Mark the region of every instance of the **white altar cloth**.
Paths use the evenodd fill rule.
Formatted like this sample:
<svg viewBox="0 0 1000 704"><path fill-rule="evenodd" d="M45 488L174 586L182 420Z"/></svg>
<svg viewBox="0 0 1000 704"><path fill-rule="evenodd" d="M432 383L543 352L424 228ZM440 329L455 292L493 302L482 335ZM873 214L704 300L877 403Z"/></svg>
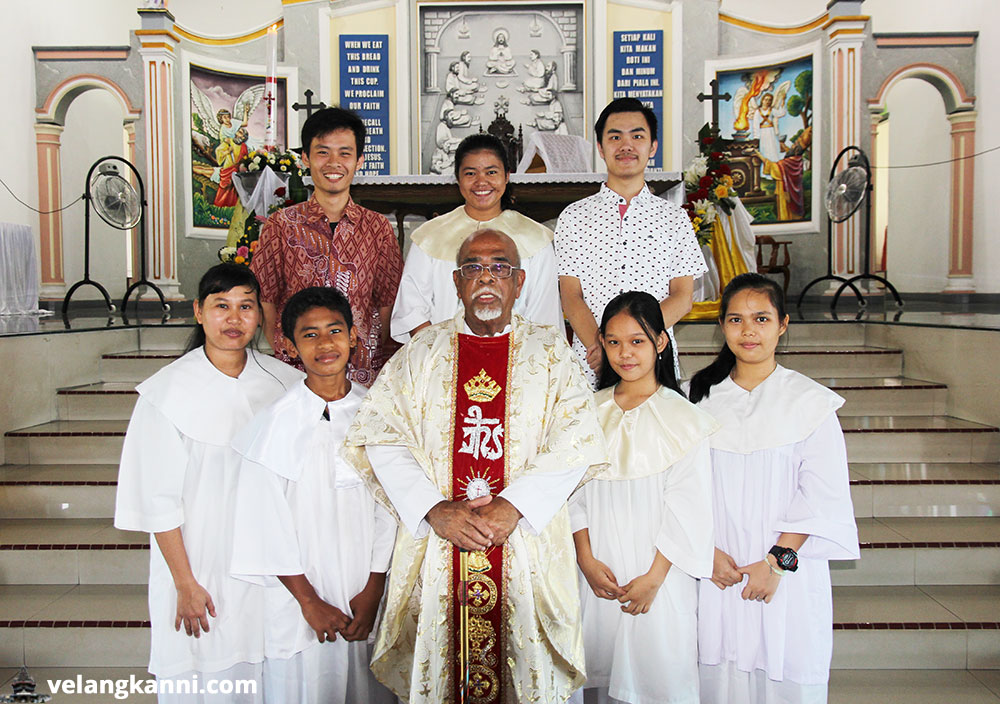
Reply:
<svg viewBox="0 0 1000 704"><path fill-rule="evenodd" d="M38 306L39 288L39 266L35 246L35 240L31 228L26 225L10 223L0 223L0 315L51 315L51 311L41 311Z"/></svg>

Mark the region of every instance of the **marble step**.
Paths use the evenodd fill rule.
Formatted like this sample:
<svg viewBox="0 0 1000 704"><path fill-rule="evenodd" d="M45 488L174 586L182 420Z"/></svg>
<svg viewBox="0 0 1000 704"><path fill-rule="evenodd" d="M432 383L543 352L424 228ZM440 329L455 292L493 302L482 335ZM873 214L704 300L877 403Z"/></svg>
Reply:
<svg viewBox="0 0 1000 704"><path fill-rule="evenodd" d="M101 380L105 382L140 382L146 379L160 369L181 356L183 350L175 348L168 350L141 350L112 353L102 355L100 364Z"/></svg>
<svg viewBox="0 0 1000 704"><path fill-rule="evenodd" d="M38 465L53 464L111 464L120 461L122 445L128 422L124 420L73 420L67 421L53 421L21 429L9 431L5 434L5 456L8 463L21 465L32 464Z"/></svg>
<svg viewBox="0 0 1000 704"><path fill-rule="evenodd" d="M896 517L937 516L966 517L1000 515L1000 465L984 463L850 463L851 491L856 517Z"/></svg>
<svg viewBox="0 0 1000 704"><path fill-rule="evenodd" d="M881 670L832 670L829 685L829 704L942 704L946 703L977 704L1000 704L1000 670L920 670L885 669Z"/></svg>
<svg viewBox="0 0 1000 704"><path fill-rule="evenodd" d="M863 346L829 345L816 346L796 345L780 345L777 351L778 364L814 378L861 377L867 378L900 376L902 372L902 350ZM680 361L683 377L688 378L714 360L719 350L715 348L680 347Z"/></svg>
<svg viewBox="0 0 1000 704"><path fill-rule="evenodd" d="M854 561L834 561L830 562L832 582L836 586L961 585L1000 585L1000 516L972 518L903 518L857 519L862 559Z"/></svg>
<svg viewBox="0 0 1000 704"><path fill-rule="evenodd" d="M109 518L113 517L118 468L115 464L94 465L5 465L0 468L0 517L36 519L53 518Z"/></svg>
<svg viewBox="0 0 1000 704"><path fill-rule="evenodd" d="M102 382L61 389L57 393L58 411L60 420L129 420L138 395L135 390L136 382Z"/></svg>
<svg viewBox="0 0 1000 704"><path fill-rule="evenodd" d="M185 349L190 339L195 326L191 321L176 323L170 323L160 326L144 326L139 329L139 349L148 351Z"/></svg>
<svg viewBox="0 0 1000 704"><path fill-rule="evenodd" d="M149 534L117 530L110 519L0 519L0 584L63 584L147 584L149 569Z"/></svg>
<svg viewBox="0 0 1000 704"><path fill-rule="evenodd" d="M110 702L125 701L129 704L156 704L157 698L155 694L142 692L127 691L133 680L143 682L142 689L146 687L145 682L153 678L144 667L131 668L113 667L81 668L76 667L31 667L28 672L36 681L36 694L52 694L55 704L95 704L100 701ZM82 693L75 691L68 693L60 686L58 694L54 694L48 685L48 681L69 680L73 682L73 689L76 690L78 676L85 684L88 680L114 682L113 686L129 693L126 699L114 696L110 685L103 685L107 688L100 693L105 696L99 699L95 693ZM10 693L13 680L18 674L18 668L0 668L0 692Z"/></svg>
<svg viewBox="0 0 1000 704"><path fill-rule="evenodd" d="M839 322L806 323L793 321L782 339L782 345L808 346L845 345L861 346L865 344L865 326L851 322L847 323ZM718 350L725 340L719 324L715 321L680 322L673 329L678 348L683 351L690 346L708 347Z"/></svg>
<svg viewBox="0 0 1000 704"><path fill-rule="evenodd" d="M890 462L961 462L990 463L1000 460L1000 428L946 416L917 416L873 415L869 416L847 416L840 419L845 436L849 461L869 463Z"/></svg>
<svg viewBox="0 0 1000 704"><path fill-rule="evenodd" d="M845 405L838 411L838 416L883 415L942 415L946 413L947 386L943 384L899 377L852 378L842 377L838 378L819 378L815 380L845 397Z"/></svg>
<svg viewBox="0 0 1000 704"><path fill-rule="evenodd" d="M945 586L843 586L833 588L834 647L832 669L999 669L1000 663L1000 586L949 585Z"/></svg>
<svg viewBox="0 0 1000 704"><path fill-rule="evenodd" d="M0 667L16 667L24 663L33 668L58 667L117 667L140 668L148 665L150 634L146 587L142 585L17 585L0 587Z"/></svg>

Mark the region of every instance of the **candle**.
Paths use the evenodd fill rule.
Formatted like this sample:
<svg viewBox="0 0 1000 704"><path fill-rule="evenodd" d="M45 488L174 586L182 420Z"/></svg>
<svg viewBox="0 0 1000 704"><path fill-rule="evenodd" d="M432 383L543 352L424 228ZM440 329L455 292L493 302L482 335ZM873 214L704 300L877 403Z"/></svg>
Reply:
<svg viewBox="0 0 1000 704"><path fill-rule="evenodd" d="M277 63L277 25L273 24L267 30L267 70L265 82L265 91L263 99L266 105L267 116L265 138L265 148L272 151L276 145L276 115L277 85L276 81Z"/></svg>

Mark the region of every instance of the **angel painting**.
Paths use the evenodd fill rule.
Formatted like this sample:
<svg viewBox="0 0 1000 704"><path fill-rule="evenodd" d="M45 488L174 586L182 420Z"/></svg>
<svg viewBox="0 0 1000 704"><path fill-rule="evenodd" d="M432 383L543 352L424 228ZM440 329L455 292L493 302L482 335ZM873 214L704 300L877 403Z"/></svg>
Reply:
<svg viewBox="0 0 1000 704"><path fill-rule="evenodd" d="M194 148L207 158L208 164L193 162L192 170L218 185L211 205L219 207L232 207L238 202L238 196L231 180L240 162L249 152L250 133L248 127L250 116L260 103L265 91L264 83L252 85L240 94L231 110L224 108L215 110L211 98L192 81L191 86L192 122L197 114L199 131L192 124L192 140Z"/></svg>
<svg viewBox="0 0 1000 704"><path fill-rule="evenodd" d="M768 160L777 161L782 157L779 142L779 119L786 114L786 97L792 83L787 80L774 87L782 73L782 69L763 69L743 76L743 84L734 94L733 105L738 106L733 126L736 133L745 132L749 128L751 138L759 140L759 150Z"/></svg>

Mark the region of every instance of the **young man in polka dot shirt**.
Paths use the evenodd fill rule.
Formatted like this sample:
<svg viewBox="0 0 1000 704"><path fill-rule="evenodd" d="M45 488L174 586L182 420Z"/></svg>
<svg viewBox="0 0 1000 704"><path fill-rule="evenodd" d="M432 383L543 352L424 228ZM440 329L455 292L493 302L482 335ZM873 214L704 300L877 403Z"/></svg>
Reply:
<svg viewBox="0 0 1000 704"><path fill-rule="evenodd" d="M603 354L598 338L598 323L608 302L620 293L632 290L646 291L660 300L665 326L669 329L692 308L693 280L708 270L688 216L679 206L651 194L643 176L648 162L657 152L657 120L653 111L634 98L619 98L608 104L594 125L599 152L607 167L607 179L598 193L569 205L560 215L555 232L561 303L574 332L573 348L593 385Z"/></svg>

